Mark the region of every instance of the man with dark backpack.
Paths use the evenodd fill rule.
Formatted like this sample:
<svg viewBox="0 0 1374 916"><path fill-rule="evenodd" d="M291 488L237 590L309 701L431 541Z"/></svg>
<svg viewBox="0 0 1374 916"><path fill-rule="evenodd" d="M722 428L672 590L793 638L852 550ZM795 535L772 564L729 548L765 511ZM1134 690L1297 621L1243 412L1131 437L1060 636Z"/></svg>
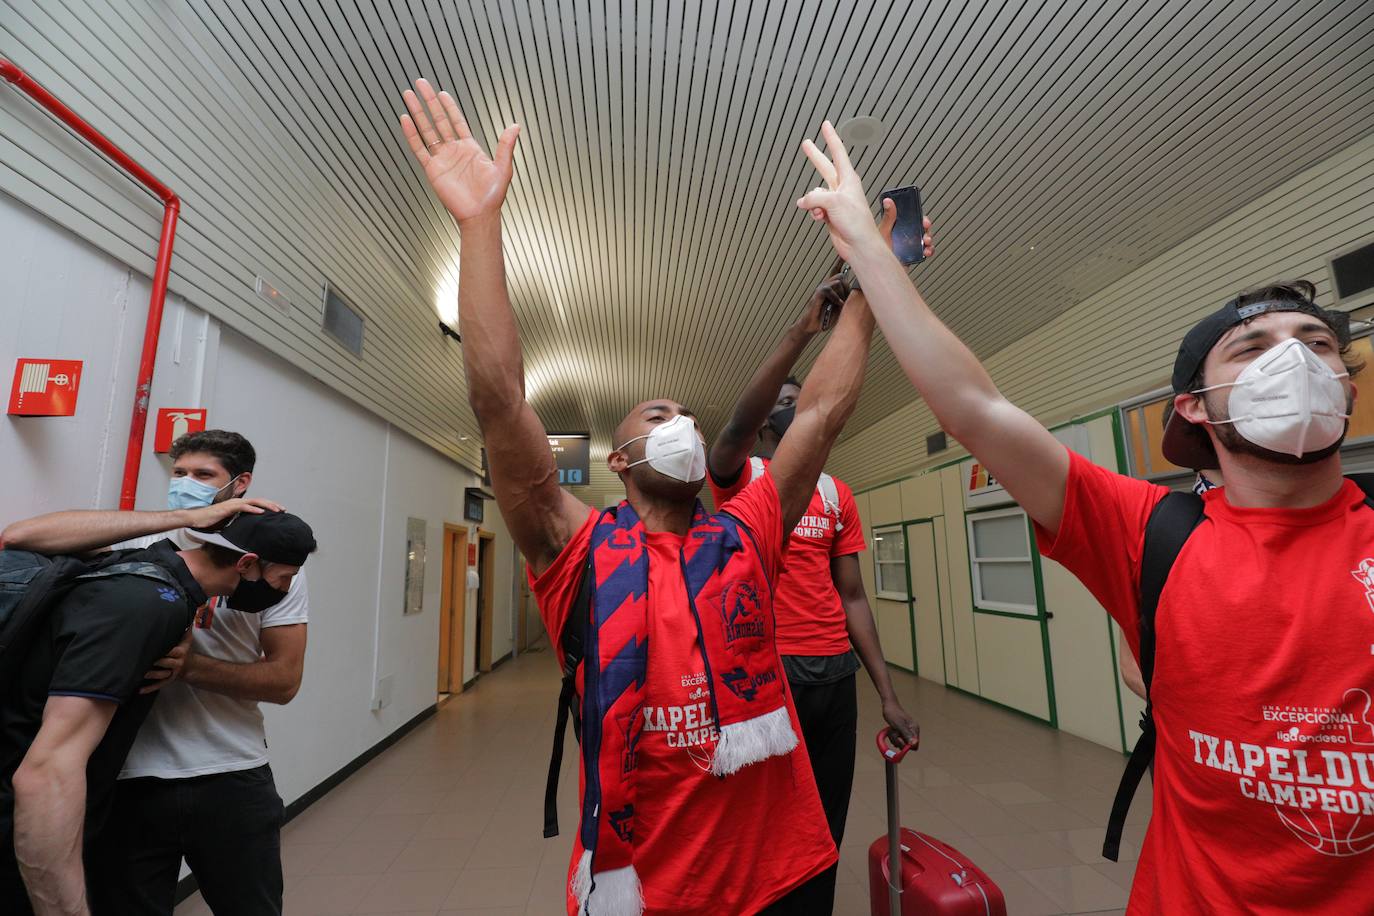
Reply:
<svg viewBox="0 0 1374 916"><path fill-rule="evenodd" d="M941 425L996 477L1036 523L1039 548L1073 572L1118 621L1141 661L1152 712L1145 740L1155 746L1154 809L1137 866L1128 913L1374 913L1374 729L1367 725L1374 685L1374 515L1359 484L1343 478L1339 453L1353 401L1347 316L1320 308L1308 281L1277 283L1244 293L1201 320L1183 339L1172 375L1175 409L1163 441L1164 456L1181 467L1220 467L1226 484L1200 497L1165 498L1168 489L1108 471L1069 451L1037 421L1005 399L974 355L930 310L872 224L867 197L834 132L825 129L836 160L807 151L830 186L813 190L797 203L825 222L837 251L851 264L897 359Z"/></svg>
<svg viewBox="0 0 1374 916"><path fill-rule="evenodd" d="M160 693L122 765L92 877L92 889L123 916L172 916L183 860L210 909L235 916L281 916L284 887L280 838L284 808L268 758L268 738L260 703L289 703L302 685L310 610L305 572L293 576L286 598L264 610L239 610L218 599L198 618L188 637L151 671L143 691ZM196 547L195 529L214 530L238 514L282 510L271 500L245 498L256 477L257 451L248 439L235 431L211 429L186 434L171 443L167 511L67 510L12 523L0 535L7 547L66 554L105 548L143 548L166 539L181 547Z"/></svg>
<svg viewBox="0 0 1374 916"><path fill-rule="evenodd" d="M8 914L114 914L117 910L87 896L84 850L94 846L119 769L156 695L138 693L144 674L178 642L211 596L236 596L239 606L268 606L281 599L315 544L308 525L285 512L240 516L217 534L202 534L199 548L179 550L168 540L144 549L112 552L88 562L64 556L48 562L36 555L7 550L0 554L0 912Z"/></svg>

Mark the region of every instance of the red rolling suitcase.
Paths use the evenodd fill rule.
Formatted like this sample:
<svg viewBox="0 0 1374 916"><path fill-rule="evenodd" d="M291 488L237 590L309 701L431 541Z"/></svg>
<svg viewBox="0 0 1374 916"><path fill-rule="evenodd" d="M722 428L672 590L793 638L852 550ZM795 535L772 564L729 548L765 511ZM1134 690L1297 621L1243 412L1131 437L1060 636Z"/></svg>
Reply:
<svg viewBox="0 0 1374 916"><path fill-rule="evenodd" d="M952 847L933 837L899 826L897 764L915 744L898 749L886 744L887 728L878 733L877 743L885 761L888 817L888 835L875 840L869 851L870 893L873 916L991 916L1007 916L1003 893L976 864ZM895 874L899 881L890 880Z"/></svg>

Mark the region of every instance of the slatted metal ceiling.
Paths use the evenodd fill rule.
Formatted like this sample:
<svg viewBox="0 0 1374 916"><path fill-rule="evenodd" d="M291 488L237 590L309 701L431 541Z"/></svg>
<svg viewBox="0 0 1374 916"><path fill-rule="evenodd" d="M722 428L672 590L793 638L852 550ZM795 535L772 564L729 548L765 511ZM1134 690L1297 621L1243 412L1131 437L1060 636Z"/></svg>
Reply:
<svg viewBox="0 0 1374 916"><path fill-rule="evenodd" d="M759 359L799 309L833 257L823 233L791 203L816 181L796 147L826 117L878 116L886 134L853 156L870 190L918 182L937 225L938 257L916 272L935 307L982 356L993 354L1177 242L1374 130L1374 5L1356 0L1317 2L962 3L728 2L460 2L453 0L311 0L225 4L34 4L13 0L0 21L0 50L102 113L112 133L184 182L187 204L176 288L332 385L449 453L473 463L477 431L465 404L460 358L434 327L435 309L451 310L460 241L398 137L399 91L419 74L450 90L487 143L511 120L524 125L506 217L510 285L524 332L528 393L550 429L594 431L594 457L605 456L610 430L635 399L668 394L694 407L713 431ZM69 189L19 150L54 140L6 99L2 159L15 174L79 205L89 188ZM369 320L365 358L357 363L319 333L319 285L329 279L347 294ZM879 344L849 436L891 414L915 396L888 350ZM97 243L137 245L157 229L112 212L137 194L102 192ZM293 314L284 324L250 290L258 272L272 274L292 296ZM32 190L2 173L0 187L23 196Z"/></svg>

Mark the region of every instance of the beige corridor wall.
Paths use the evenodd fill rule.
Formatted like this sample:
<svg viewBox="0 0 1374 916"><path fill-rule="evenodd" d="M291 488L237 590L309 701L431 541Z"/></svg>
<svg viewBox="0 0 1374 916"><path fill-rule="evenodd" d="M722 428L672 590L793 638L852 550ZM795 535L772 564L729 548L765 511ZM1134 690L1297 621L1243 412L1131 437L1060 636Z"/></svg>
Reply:
<svg viewBox="0 0 1374 916"><path fill-rule="evenodd" d="M1326 259L1374 236L1374 137L1369 137L1279 187L1096 294L1019 343L983 359L994 380L1005 395L1049 426L1090 415L1166 384L1179 339L1195 321L1241 289L1281 277L1303 277L1317 284L1319 302L1335 304ZM1040 697L1008 696L987 673L1008 670L1026 660L1031 636L996 647L976 629L967 569L967 549L958 466L922 473L963 455L957 444L934 458L924 456L924 438L939 429L924 402L918 399L885 420L846 439L835 448L827 468L858 490L870 549L874 524L945 514L947 554L940 567L948 572L949 594L941 593L948 684L1044 718ZM1061 727L1108 746L1119 747L1137 737L1134 725L1140 705L1118 680L1106 615L1081 586L1055 564L1045 560L1045 605L1064 623L1077 618L1076 639L1053 638L1059 658L1069 653L1092 661L1074 671L1056 672L1056 692L1089 691L1097 701L1060 709ZM1338 303L1344 310L1374 305L1374 294ZM1015 304L1009 301L988 303L988 321ZM897 662L910 649L891 650L884 641L889 658ZM1112 464L1104 434L1102 463ZM1101 627L1086 625L1088 617L1103 621Z"/></svg>
<svg viewBox="0 0 1374 916"><path fill-rule="evenodd" d="M994 380L1006 396L1050 426L1100 409L1166 384L1179 339L1199 317L1224 303L1237 290L1279 277L1304 277L1317 284L1320 303L1331 304L1333 298L1326 258L1374 235L1374 141L1371 135L1275 189L1241 210L1219 217L1216 223L1061 315L1018 343L983 358ZM921 468L949 461L960 454L956 443L933 459L924 454L925 437L939 429L923 400L918 400L836 445L826 469L859 490L909 475ZM1005 300L986 303L985 314L990 322L1017 305L1010 294ZM1374 302L1368 295L1340 305L1349 309ZM958 258L958 248L942 250L940 257Z"/></svg>
<svg viewBox="0 0 1374 916"><path fill-rule="evenodd" d="M928 661L915 669L920 677L964 691L1108 747L1124 751L1139 710L1124 710L1108 615L1087 590L1065 569L1047 558L1040 561L1035 616L1022 616L975 606L970 568L968 527L970 518L1014 508L1011 503L997 499L970 507L964 494L969 475L968 461L925 471L900 482L882 485L855 495L869 548L873 548L875 531L903 524L910 577L917 576L916 546L910 538L912 527L929 521L935 538L925 549L934 570L939 619L938 636L926 629L927 646L915 638L915 655ZM863 562L864 576L888 663L910 670L913 666L911 610L907 604L877 598L871 552ZM1113 414L1106 412L1055 429L1055 435L1086 457L1116 469L1119 455ZM943 664L930 664L931 651ZM927 587L924 600L931 600L933 590Z"/></svg>

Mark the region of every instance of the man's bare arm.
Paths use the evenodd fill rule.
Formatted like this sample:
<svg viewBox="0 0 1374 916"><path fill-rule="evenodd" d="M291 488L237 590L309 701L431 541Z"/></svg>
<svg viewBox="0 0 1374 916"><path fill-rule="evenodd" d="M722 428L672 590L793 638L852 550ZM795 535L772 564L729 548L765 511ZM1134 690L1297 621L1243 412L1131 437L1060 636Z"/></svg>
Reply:
<svg viewBox="0 0 1374 916"><path fill-rule="evenodd" d="M587 516L590 508L559 486L555 461L542 424L525 398L522 358L517 322L508 298L499 212L513 174L513 158L519 127L512 125L502 133L493 158L489 158L477 143L455 101L447 93L437 94L425 80L404 95L409 114L402 117L402 129L435 194L458 222L461 235L459 307L464 365L469 398L483 435L497 504L516 544L538 575L551 564Z"/></svg>
<svg viewBox="0 0 1374 916"><path fill-rule="evenodd" d="M849 639L869 675L880 698L884 718L890 727L896 730L908 744L919 738L919 727L914 718L905 711L896 695L882 651L876 624L862 579L858 556L854 553L830 559L832 578L845 610Z"/></svg>
<svg viewBox="0 0 1374 916"><path fill-rule="evenodd" d="M827 302L843 303L843 283L833 275L814 291L802 315L784 334L750 380L736 402L730 418L712 445L708 457L708 465L713 478L719 483L728 485L736 480L757 441L759 432L777 401L779 391L799 357L820 329L820 312Z"/></svg>
<svg viewBox="0 0 1374 916"><path fill-rule="evenodd" d="M240 512L259 514L265 511L281 511L283 507L271 500L237 498L194 509L150 511L72 510L45 514L10 524L0 534L0 547L50 554L80 554L108 547L113 544L183 528L210 528Z"/></svg>
<svg viewBox="0 0 1374 916"><path fill-rule="evenodd" d="M783 532L791 532L809 505L818 478L834 442L854 408L861 389L874 327L874 319L861 292L855 291L847 299L838 323L808 376L800 394L794 419L776 452L769 469L778 490L783 514Z"/></svg>
<svg viewBox="0 0 1374 916"><path fill-rule="evenodd" d="M1147 693L1141 670L1127 642L1123 638L1119 644L1118 655L1121 677L1130 690L1142 699L1147 699Z"/></svg>
<svg viewBox="0 0 1374 916"><path fill-rule="evenodd" d="M1066 450L1042 425L1004 398L974 354L934 315L914 287L906 271L874 227L860 178L851 166L837 133L827 121L822 128L833 163L808 140L802 147L829 187L815 189L797 202L815 218L825 222L838 253L850 263L860 281L887 340L902 367L941 424L986 467L1038 524L1055 534L1062 518L1069 463Z"/></svg>
<svg viewBox="0 0 1374 916"><path fill-rule="evenodd" d="M181 680L196 688L243 700L284 705L293 700L301 685L307 638L307 624L301 623L263 628L259 634L263 658L252 662L232 662L195 652L189 639L183 640L146 675L151 684L141 688L140 693L156 692L175 680Z"/></svg>
<svg viewBox="0 0 1374 916"><path fill-rule="evenodd" d="M86 767L91 754L103 737L116 710L115 702L82 697L54 696L46 701L41 728L13 777L14 801L14 846L19 868L37 916L88 916L82 846L86 804Z"/></svg>

